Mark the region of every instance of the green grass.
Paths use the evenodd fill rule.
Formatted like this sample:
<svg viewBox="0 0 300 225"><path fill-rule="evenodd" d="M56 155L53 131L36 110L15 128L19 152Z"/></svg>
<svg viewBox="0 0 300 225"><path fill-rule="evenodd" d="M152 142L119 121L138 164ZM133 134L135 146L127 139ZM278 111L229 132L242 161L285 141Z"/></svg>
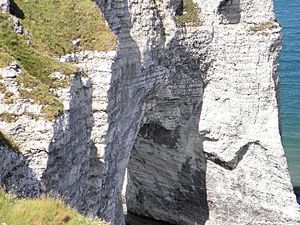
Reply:
<svg viewBox="0 0 300 225"><path fill-rule="evenodd" d="M9 65L13 60L13 57L11 55L6 52L5 51L4 49L0 49L0 68L2 68Z"/></svg>
<svg viewBox="0 0 300 225"><path fill-rule="evenodd" d="M116 38L105 24L105 21L101 14L97 5L90 0L14 0L18 6L24 13L24 19L22 23L32 34L33 45L37 49L50 54L61 55L80 50L94 50L105 51L113 49L116 47ZM81 43L79 47L75 48L71 41L77 38L81 38Z"/></svg>
<svg viewBox="0 0 300 225"><path fill-rule="evenodd" d="M21 67L24 74L18 78L18 82L22 84L24 88L21 91L22 96L33 100L43 105L43 110L46 118L51 119L58 115L61 110L62 112L62 105L56 96L52 95L49 89L59 87L58 83L53 79L49 78L50 74L55 71L60 71L67 74L70 74L76 70L73 66L61 63L49 56L38 51L31 46L27 44L26 37L19 36L11 29L12 25L6 16L0 13L0 49L3 49L2 55L9 55L8 59L4 57L0 62L0 64L6 64L13 59L17 61Z"/></svg>
<svg viewBox="0 0 300 225"><path fill-rule="evenodd" d="M194 27L201 26L202 24L202 22L199 17L201 11L197 4L192 1L194 0L183 0L183 11L182 15L178 15L174 17L175 22L178 27L182 27L187 26Z"/></svg>
<svg viewBox="0 0 300 225"><path fill-rule="evenodd" d="M85 217L81 215L73 209L65 205L62 201L58 200L49 199L44 197L37 199L18 199L10 194L6 194L4 191L0 190L0 224L4 223L8 225L62 225L66 224L69 225L108 225L108 224L95 219L90 219Z"/></svg>
<svg viewBox="0 0 300 225"><path fill-rule="evenodd" d="M58 71L68 75L76 72L77 68L69 64L59 62L52 57L83 50L92 50L105 51L114 49L116 46L116 38L105 24L104 19L95 3L90 0L15 0L16 5L24 12L24 19L21 20L21 24L31 33L31 37L17 35L12 29L12 23L9 15L0 14L0 67L6 66L13 61L17 61L23 72L22 76L18 76L18 82L22 84L21 95L25 98L32 99L33 101L43 105L42 113L46 119L52 120L63 111L63 105L55 95L51 93L51 89L56 89L60 87L64 87L69 83L69 79L61 81L49 76L53 72ZM76 48L71 41L77 38L81 39L80 45Z"/></svg>
<svg viewBox="0 0 300 225"><path fill-rule="evenodd" d="M16 152L19 152L19 148L18 146L13 140L10 136L0 131L0 146L3 145L1 146L5 146Z"/></svg>
<svg viewBox="0 0 300 225"><path fill-rule="evenodd" d="M251 27L250 30L250 31L254 32L258 32L263 31L269 29L271 29L277 26L272 22L267 22L265 23L257 24Z"/></svg>

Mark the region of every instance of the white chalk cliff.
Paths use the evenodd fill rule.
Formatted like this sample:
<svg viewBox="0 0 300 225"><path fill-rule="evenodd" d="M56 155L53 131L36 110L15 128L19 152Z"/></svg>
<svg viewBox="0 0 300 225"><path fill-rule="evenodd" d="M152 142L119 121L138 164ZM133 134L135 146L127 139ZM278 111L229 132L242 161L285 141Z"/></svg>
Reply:
<svg viewBox="0 0 300 225"><path fill-rule="evenodd" d="M64 105L64 113L52 123L42 118L33 118L31 114L39 114L41 107L23 99L8 105L4 100L4 95L0 94L0 113L11 113L18 115L18 119L11 121L0 120L0 130L10 135L20 147L20 153L11 152L7 147L0 147L0 183L7 190L21 196L36 196L45 192L59 197L86 215L99 217L118 225L124 224L122 204L125 200L129 211L140 215L175 224L190 225L200 224L213 225L264 225L295 225L300 224L300 214L292 186L280 134L278 93L279 88L278 59L281 46L281 28L275 19L272 0L194 0L200 9L199 16L202 23L195 26L177 27L173 17L181 13L182 0L96 0L112 31L118 36L118 49L111 52L81 52L63 56L60 60L74 63L88 74L85 78L74 74L70 88L54 90ZM15 81L19 73L17 66L13 64L0 70L1 82L12 92L18 95L18 85ZM121 193L126 170L127 184L125 198Z"/></svg>

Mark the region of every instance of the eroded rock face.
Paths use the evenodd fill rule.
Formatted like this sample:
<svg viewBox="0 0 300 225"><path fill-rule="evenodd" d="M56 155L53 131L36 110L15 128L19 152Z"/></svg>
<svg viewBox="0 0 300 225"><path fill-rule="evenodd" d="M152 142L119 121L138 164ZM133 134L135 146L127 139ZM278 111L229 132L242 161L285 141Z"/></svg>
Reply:
<svg viewBox="0 0 300 225"><path fill-rule="evenodd" d="M191 29L183 34L184 40L190 35L195 38L190 46L179 40L182 49L188 46L183 55L172 46L173 41L178 41L178 35L182 30L173 27L171 20L177 9L170 6L180 5L173 2L165 2L154 5L150 2L134 2L127 6L122 5L131 15L132 20L130 36L135 40L141 55L140 61L142 68L135 70L135 74L144 74L155 87L143 102L146 106L141 108L144 113L139 132L133 146L128 167L127 201L129 210L138 214L168 221L177 224L262 224L297 224L299 220L299 212L292 189L279 133L277 92L278 88L277 59L281 43L280 27L274 20L272 1L257 2L253 1L198 1L204 16L204 25L197 29L200 41L196 37L195 32ZM152 63L166 67L164 79L158 84L150 77L157 73L155 69L149 73L146 69ZM195 62L182 60L189 51L197 53ZM116 29L122 44L122 25ZM126 18L125 13L116 15L121 23ZM168 49L176 54L164 59L164 54L168 53ZM284 193L284 200L275 197L279 192ZM159 49L163 48L164 52L153 56ZM161 40L165 40L164 46L159 46ZM280 181L273 177L278 176L284 179ZM118 11L118 2L113 7ZM178 57L180 62L171 62ZM138 99L133 94L129 99ZM181 90L183 83L189 84ZM175 69L167 70L175 64ZM269 7L260 7L261 3ZM183 70L184 76L178 76ZM196 67L189 68L190 63ZM149 104L153 110L148 111Z"/></svg>
<svg viewBox="0 0 300 225"><path fill-rule="evenodd" d="M128 210L137 214L176 224L226 224L230 225L257 224L299 224L299 210L292 188L279 132L278 111L278 77L277 68L278 56L281 45L281 29L274 19L272 0L200 0L196 1L201 9L203 26L176 28L174 17L182 4L180 0L164 1L139 0L131 1L98 1L97 2L113 32L118 36L119 44L117 51L108 53L86 52L63 56L61 60L75 63L87 73L87 77L73 76L71 87L54 91L64 104L64 112L54 123L41 119L35 120L23 112L31 107L28 102L25 108L6 104L0 94L2 112L14 112L20 116L15 122L0 121L1 127L20 144L20 150L25 157L26 164L40 185L41 191L62 197L67 203L88 215L98 216L117 225L124 224L121 192L126 167L128 172L126 199ZM5 77L1 82L10 82L14 77ZM37 105L34 112L38 114L40 109ZM53 74L58 78L64 76Z"/></svg>
<svg viewBox="0 0 300 225"><path fill-rule="evenodd" d="M203 138L203 149L207 159L207 168L206 175L210 217L207 224L295 224L299 223L299 208L295 203L295 199L289 177L281 141L278 114L278 85L279 81L277 69L279 51L281 47L281 31L278 24L272 20L271 11L256 11L256 16L251 17L253 11L258 6L256 1L241 1L241 22L235 25L215 25L213 42L211 46L210 57L215 58L207 74L207 85L204 92L203 105L199 127L199 131ZM267 5L271 5L272 1L265 1ZM285 196L283 201L279 196ZM270 22L264 23L270 18Z"/></svg>
<svg viewBox="0 0 300 225"><path fill-rule="evenodd" d="M101 198L97 198L102 188L101 178L103 167L104 145L104 136L107 131L107 93L111 76L111 65L114 58L115 52L102 53L98 52L83 52L65 56L59 60L74 63L88 75L76 74L71 77L70 87L53 90L64 105L64 112L54 121L49 121L43 118L41 111L42 106L38 104L33 104L30 100L21 98L19 91L20 87L16 81L16 76L22 76L22 71L14 76L2 76L0 83L5 86L7 90L13 93L14 99L13 103L8 104L5 100L5 93L0 94L0 126L2 131L14 140L19 147L21 153L17 154L6 148L0 148L0 160L6 163L1 164L1 184L6 190L22 196L36 196L41 193L47 193L52 196L61 198L84 214L95 216L102 203ZM8 121L4 115L14 115L16 119ZM58 79L65 79L63 74L52 74ZM32 176L39 189L32 188ZM7 71L10 66L1 71ZM25 174L30 172L30 176Z"/></svg>
<svg viewBox="0 0 300 225"><path fill-rule="evenodd" d="M35 197L39 196L42 192L42 188L40 183L37 179L34 172L28 165L25 157L18 153L4 146L0 146L0 167L1 171L0 178L1 187L10 192L18 196L25 197Z"/></svg>

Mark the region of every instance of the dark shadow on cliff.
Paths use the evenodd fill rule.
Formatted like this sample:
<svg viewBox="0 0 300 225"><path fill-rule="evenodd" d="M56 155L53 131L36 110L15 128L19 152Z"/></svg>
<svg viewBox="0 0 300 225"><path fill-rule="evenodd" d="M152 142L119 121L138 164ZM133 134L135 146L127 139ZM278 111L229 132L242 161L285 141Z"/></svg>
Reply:
<svg viewBox="0 0 300 225"><path fill-rule="evenodd" d="M154 47L148 48L154 40L150 37L145 47L146 51L141 55L139 47L135 40L130 31L133 25L141 23L139 15L131 16L134 11L129 12L128 2L106 1L98 0L97 2L101 7L104 15L111 29L119 38L116 61L112 64L112 76L108 93L108 105L106 111L108 115L108 129L105 142L106 146L104 159L105 163L102 184L101 196L103 205L96 214L100 217L117 225L122 224L123 212L121 202L121 189L126 167L133 178L135 173L130 169L135 166L140 169L138 174L150 179L154 178L155 192L160 198L152 198L151 193L147 189L147 182L140 185L146 188L134 193L138 199L132 199L134 204L139 202L138 210L132 211L129 199L128 207L129 211L144 216L179 224L187 220L196 222L203 225L208 217L208 207L206 193L206 183L205 178L206 164L201 139L198 133L198 126L201 110L203 81L201 77L200 60L199 56L190 52L188 46L184 46L179 43L180 37L176 37L167 50L162 42L158 50ZM148 161L144 161L136 144L139 139L145 135L156 142L159 147L166 145L168 150L176 157L176 153L182 154L177 162L170 159L164 166L172 165L174 169L171 179L172 185L167 188L157 188L164 185L161 173L168 174L168 167L164 170L151 171L143 172L139 164L146 165ZM179 110L182 121L178 121L177 126L173 129L166 128L160 121L154 119L153 112L159 112L162 106L173 105L174 99L161 99L155 94L166 89L166 85L170 87L170 91L176 100L180 99L175 108ZM172 74L164 74L159 80L157 73L160 66L166 66ZM150 203L158 206L151 212L147 211L143 205ZM172 219L167 213L168 208L172 208L177 213ZM165 217L158 218L154 211L164 211ZM153 148L152 156L159 156L157 149ZM132 8L140 2L130 2ZM155 103L153 107L148 107L147 103ZM130 156L138 160L129 162ZM154 157L152 162L163 159ZM166 76L169 76L167 83L165 83ZM163 26L161 32L165 35ZM142 59L148 62L143 64ZM137 178L136 182L143 181ZM183 145L189 143L189 147ZM176 66L173 59L176 59ZM178 94L180 88L182 92Z"/></svg>
<svg viewBox="0 0 300 225"><path fill-rule="evenodd" d="M196 223L200 225L204 225L209 217L209 212L206 189L206 159L203 150L203 143L199 131L199 123L202 107L204 83L202 75L206 73L207 66L204 62L207 54L200 55L196 52L192 52L189 44L192 44L194 48L201 48L202 43L195 39L192 43L184 43L177 34L167 47L159 53L157 61L168 66L168 70L172 71L165 83L157 85L149 97L145 101L152 106L145 114L145 123L140 129L131 152L131 157L128 165L129 183L127 191L128 210L140 215L154 218L176 224L187 224ZM175 128L165 127L166 120L173 117ZM168 96L162 96L168 90ZM198 39L203 40L203 37Z"/></svg>
<svg viewBox="0 0 300 225"><path fill-rule="evenodd" d="M69 110L57 120L54 126L54 133L49 147L47 167L43 174L42 178L47 192L52 196L61 198L67 203L78 210L82 213L88 215L95 215L99 207L99 203L100 199L97 197L101 188L101 178L103 166L97 155L97 150L91 137L92 128L94 123L92 104L92 96L93 92L92 81L90 79L84 84L80 75L75 75L71 81Z"/></svg>
<svg viewBox="0 0 300 225"><path fill-rule="evenodd" d="M140 121L142 117L142 98L134 98L134 96L143 96L146 90L142 87L135 87L136 79L141 70L141 54L138 46L136 42L132 37L130 33L132 26L132 18L129 12L128 1L121 2L119 1L107 1L97 0L96 2L100 7L105 18L114 34L118 37L119 43L117 51L117 56L112 65L112 75L110 83L110 88L107 94L108 104L106 110L108 117L108 129L105 138L105 152L104 159L105 163L104 168L101 193L102 205L98 211L97 215L107 221L112 221L112 224L123 224L124 220L121 198L121 189L133 142L139 129Z"/></svg>
<svg viewBox="0 0 300 225"><path fill-rule="evenodd" d="M297 199L298 204L300 204L300 187L296 187L298 186L294 187L294 192L296 196L296 201Z"/></svg>
<svg viewBox="0 0 300 225"><path fill-rule="evenodd" d="M14 150L0 137L0 187L5 191L13 194L19 197L38 197L42 192L42 186L39 181L36 177L35 174L31 168L29 168L27 159L19 152Z"/></svg>
<svg viewBox="0 0 300 225"><path fill-rule="evenodd" d="M10 14L15 16L20 19L25 19L25 15L21 8L19 8L19 7L15 1L14 0L10 0Z"/></svg>
<svg viewBox="0 0 300 225"><path fill-rule="evenodd" d="M241 17L241 13L240 0L222 0L218 8L218 14L219 14L227 21L222 21L222 23L236 24L240 22Z"/></svg>
<svg viewBox="0 0 300 225"><path fill-rule="evenodd" d="M128 213L126 216L126 225L170 225L172 224L161 221L152 219L146 217L140 216L137 215L132 213Z"/></svg>

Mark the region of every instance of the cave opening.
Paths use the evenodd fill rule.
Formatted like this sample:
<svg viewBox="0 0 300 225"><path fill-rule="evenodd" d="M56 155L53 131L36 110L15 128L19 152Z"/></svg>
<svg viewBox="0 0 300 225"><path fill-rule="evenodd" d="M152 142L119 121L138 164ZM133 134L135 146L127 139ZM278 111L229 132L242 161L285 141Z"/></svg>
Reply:
<svg viewBox="0 0 300 225"><path fill-rule="evenodd" d="M131 152L131 156L127 168L127 172L125 177L127 182L126 190L124 192L127 211L126 222L127 225L153 224L162 225L190 224L197 220L197 224L204 224L208 216L208 209L206 197L205 170L207 165L201 154L191 155L188 150L201 148L199 139L191 138L191 134L183 131L182 127L178 126L174 129L167 129L162 125L157 122L150 122L143 125L139 131ZM183 148L184 144L187 148Z"/></svg>
<svg viewBox="0 0 300 225"><path fill-rule="evenodd" d="M166 211L165 207L171 203L167 203L166 198L171 198L168 192L169 187L174 181L171 175L168 171L169 161L168 157L172 154L172 149L174 149L179 138L178 131L166 129L158 123L153 122L144 124L139 131L133 147L131 151L131 155L127 170L127 178L126 201L128 212L126 218L126 224L134 225L143 223L144 224L159 224L163 225L172 224L176 224L174 220L172 223L163 222L159 211Z"/></svg>

